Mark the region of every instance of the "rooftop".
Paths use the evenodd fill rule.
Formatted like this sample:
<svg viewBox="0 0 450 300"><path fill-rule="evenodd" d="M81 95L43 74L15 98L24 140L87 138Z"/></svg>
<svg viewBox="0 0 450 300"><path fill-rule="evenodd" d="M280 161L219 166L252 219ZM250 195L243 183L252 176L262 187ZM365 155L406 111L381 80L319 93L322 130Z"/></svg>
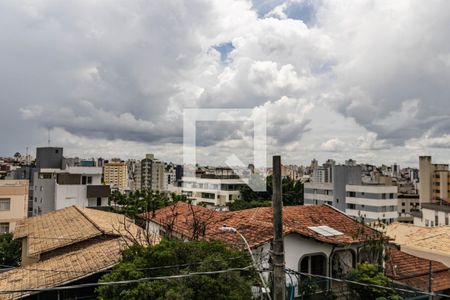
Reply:
<svg viewBox="0 0 450 300"><path fill-rule="evenodd" d="M19 239L27 238L27 244L29 257L36 257L38 262L22 266L0 274L0 291L23 289L45 288L63 285L94 274L98 272L111 267L119 262L122 250L133 243L157 243L160 239L153 235L151 239L145 237L143 230L123 215L86 208L73 206L17 222L14 238ZM0 299L16 299L31 294L27 292L20 294L0 294Z"/></svg>
<svg viewBox="0 0 450 300"><path fill-rule="evenodd" d="M386 262L386 275L396 281L409 286L414 287L422 291L428 292L429 276L430 271L429 266L430 260L414 256L401 251L395 248L390 248L388 258ZM432 265L432 272L433 276L432 287L433 292L443 291L450 288L450 275L449 268L442 263L435 261L431 261Z"/></svg>
<svg viewBox="0 0 450 300"><path fill-rule="evenodd" d="M155 214L149 213L143 217L166 228L172 228L173 232L188 238L193 238L193 234L199 234L192 229L202 224L201 238L222 240L231 244L235 244L240 241L234 234L221 232L219 228L225 225L238 229L247 239L251 248L255 248L273 239L273 212L271 207L262 207L231 212L222 212L210 210L199 206L194 206L181 202L176 204L156 211ZM325 243L339 245L357 244L368 235L375 236L378 232L365 225L359 223L340 211L328 205L318 205L316 206L288 206L283 209L284 236L293 233ZM316 228L331 228L326 230L337 234L323 234Z"/></svg>
<svg viewBox="0 0 450 300"><path fill-rule="evenodd" d="M385 232L386 235L393 239L393 242L401 246L422 251L439 254L447 256L450 255L450 226L426 227L420 227L412 224L394 223L387 226Z"/></svg>

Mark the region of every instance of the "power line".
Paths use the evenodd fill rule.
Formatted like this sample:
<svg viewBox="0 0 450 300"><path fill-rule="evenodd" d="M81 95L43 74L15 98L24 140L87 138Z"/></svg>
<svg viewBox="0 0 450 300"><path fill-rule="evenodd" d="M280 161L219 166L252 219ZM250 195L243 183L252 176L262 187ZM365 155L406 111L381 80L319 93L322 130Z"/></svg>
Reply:
<svg viewBox="0 0 450 300"><path fill-rule="evenodd" d="M182 267L187 267L197 265L199 265L203 262L197 262L195 263L191 263L172 265L161 266L144 268L128 269L119 269L113 270L114 269L105 270L101 270L94 273L98 274L101 273L105 273L125 271L147 271L165 269L172 269ZM22 270L42 272L68 273L78 273L76 274L92 273L87 271L64 270L52 269L32 268L22 267ZM221 262L224 260L229 261L236 260L244 257L248 255L240 255L240 256L229 258L224 258L223 260L215 259L217 260L212 260L209 262ZM4 272L12 270L19 268L14 266L4 265L0 265L0 267L5 267Z"/></svg>
<svg viewBox="0 0 450 300"><path fill-rule="evenodd" d="M292 270L293 269L285 269L286 273L290 273L299 275L315 277L332 280L334 281L354 284L369 287L384 289L390 290L399 291L410 293L421 294L431 296L438 296L448 298L450 298L450 295L440 294L432 292L431 293L427 292L410 290L401 288L393 287L389 287L372 284L364 283L350 280L346 279L342 279L330 277L329 276L319 275L301 272Z"/></svg>
<svg viewBox="0 0 450 300"><path fill-rule="evenodd" d="M146 281L154 280L158 280L177 279L196 276L221 274L230 272L243 271L247 271L251 270L254 266L249 266L242 268L233 268L222 270L200 272L196 272L184 274L173 275L165 276L147 277L138 279L118 281L112 282L102 282L90 283L74 285L58 287L48 288L34 288L26 289L8 290L0 291L0 295L1 294L22 293L27 292L35 293L68 290L100 286L107 286L129 284L134 283L138 283Z"/></svg>

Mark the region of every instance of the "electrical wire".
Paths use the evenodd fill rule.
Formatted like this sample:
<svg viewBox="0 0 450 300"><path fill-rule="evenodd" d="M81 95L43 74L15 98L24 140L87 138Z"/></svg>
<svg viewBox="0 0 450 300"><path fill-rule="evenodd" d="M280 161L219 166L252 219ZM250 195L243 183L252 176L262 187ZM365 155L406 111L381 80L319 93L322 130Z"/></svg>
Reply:
<svg viewBox="0 0 450 300"><path fill-rule="evenodd" d="M327 276L307 273L291 270L293 269L285 269L285 272L299 275L315 277L319 278L332 280L334 281L354 284L369 287L384 289L398 291L403 291L401 292L420 294L431 296L438 296L446 298L450 298L450 295L440 294L432 292L426 292L406 289L393 287L389 287L372 284L365 283L344 279L335 278Z"/></svg>
<svg viewBox="0 0 450 300"><path fill-rule="evenodd" d="M245 271L250 271L254 266L248 266L241 268L233 268L222 270L199 272L195 272L184 274L172 275L166 276L146 277L138 279L118 281L112 282L101 282L72 285L59 287L47 288L36 288L24 289L8 290L0 291L0 294L22 293L26 292L33 293L46 292L68 290L83 288L102 286L122 285L126 284L137 283L153 280L160 280L177 279L196 276L221 274L230 272Z"/></svg>
<svg viewBox="0 0 450 300"><path fill-rule="evenodd" d="M170 265L154 267L143 268L129 269L115 269L117 270L112 269L96 271L95 274L104 273L126 271L145 271L165 269L172 269L182 267L187 267L197 265L199 265L203 262L199 262L195 263L188 263L184 264ZM67 273L73 273L80 274L89 273L86 271L64 270L53 269L32 268L22 267L22 270L33 271L44 272ZM248 255L240 255L240 256L229 258L225 258L222 260L217 259L215 260L211 260L211 262L222 262L223 260L230 261L239 259L244 257ZM1 266L10 269L4 269L3 268L4 272L12 270L17 269L17 267L5 265L0 265Z"/></svg>

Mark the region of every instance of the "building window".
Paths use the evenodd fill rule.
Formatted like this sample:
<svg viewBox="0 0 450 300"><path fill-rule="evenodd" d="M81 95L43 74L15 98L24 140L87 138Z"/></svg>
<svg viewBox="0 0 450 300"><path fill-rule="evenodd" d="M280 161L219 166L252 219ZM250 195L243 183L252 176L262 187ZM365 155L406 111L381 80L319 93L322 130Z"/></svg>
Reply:
<svg viewBox="0 0 450 300"><path fill-rule="evenodd" d="M0 223L0 233L8 233L9 231L9 223Z"/></svg>
<svg viewBox="0 0 450 300"><path fill-rule="evenodd" d="M101 197L97 197L97 206L101 206Z"/></svg>
<svg viewBox="0 0 450 300"><path fill-rule="evenodd" d="M394 198L394 194L392 193L389 194L390 199L393 199Z"/></svg>
<svg viewBox="0 0 450 300"><path fill-rule="evenodd" d="M402 209L401 212L404 213L405 213L405 209Z"/></svg>
<svg viewBox="0 0 450 300"><path fill-rule="evenodd" d="M405 206L405 202L402 202L402 206Z"/></svg>
<svg viewBox="0 0 450 300"><path fill-rule="evenodd" d="M428 227L429 225L429 220L426 219L425 222L425 226Z"/></svg>
<svg viewBox="0 0 450 300"><path fill-rule="evenodd" d="M439 219L438 215L435 215L435 223L437 227L439 224Z"/></svg>
<svg viewBox="0 0 450 300"><path fill-rule="evenodd" d="M356 209L356 205L351 203L348 203L347 206L348 209Z"/></svg>
<svg viewBox="0 0 450 300"><path fill-rule="evenodd" d="M0 199L0 211L9 211L10 209L10 199L8 198L2 198L4 199Z"/></svg>
<svg viewBox="0 0 450 300"><path fill-rule="evenodd" d="M299 271L302 273L325 276L327 267L326 268L327 262L326 255L322 254L310 254L312 255L307 255L301 258L299 265Z"/></svg>
<svg viewBox="0 0 450 300"><path fill-rule="evenodd" d="M447 217L445 217L445 225L449 225L449 218Z"/></svg>

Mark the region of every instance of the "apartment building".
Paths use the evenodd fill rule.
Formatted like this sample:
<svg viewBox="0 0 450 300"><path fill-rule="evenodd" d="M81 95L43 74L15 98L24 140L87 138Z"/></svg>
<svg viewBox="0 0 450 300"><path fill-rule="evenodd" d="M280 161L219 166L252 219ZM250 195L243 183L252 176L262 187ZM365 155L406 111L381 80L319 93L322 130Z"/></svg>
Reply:
<svg viewBox="0 0 450 300"><path fill-rule="evenodd" d="M432 156L419 156L419 191L420 203L430 203L439 202L440 200L449 201L450 199L450 172L448 164L432 164Z"/></svg>
<svg viewBox="0 0 450 300"><path fill-rule="evenodd" d="M140 167L140 181L137 185L142 189L147 189L155 191L164 191L164 162L161 161L155 158L153 154L147 154L145 158L141 160Z"/></svg>
<svg viewBox="0 0 450 300"><path fill-rule="evenodd" d="M398 215L397 207L398 203L397 195L399 190L394 186L375 184L367 184L362 182L362 176L361 167L352 163L347 163L347 165L334 165L330 166L331 178L322 177L322 180L318 182L309 182L304 184L304 201L305 205L313 205L328 204L344 212L353 217L362 219L366 222L370 222L380 220L386 223L392 223L397 219Z"/></svg>
<svg viewBox="0 0 450 300"><path fill-rule="evenodd" d="M398 206L398 191L397 186L373 185L346 185L346 206L345 213L350 216L357 218L362 218L366 222L378 221L379 220L385 223L393 223L398 217L397 204Z"/></svg>
<svg viewBox="0 0 450 300"><path fill-rule="evenodd" d="M21 220L27 218L28 206L28 193L29 185L28 180L0 180L0 233L10 232L14 231L16 222Z"/></svg>
<svg viewBox="0 0 450 300"><path fill-rule="evenodd" d="M117 189L121 191L128 189L128 166L126 162L116 159L112 159L114 160L104 163L103 169L103 173L104 183L112 188Z"/></svg>
<svg viewBox="0 0 450 300"><path fill-rule="evenodd" d="M107 206L110 193L110 186L102 184L101 180L102 176L102 168L98 167L67 167L64 169L58 169L44 168L34 173L33 215L38 215L59 209L74 205L84 207Z"/></svg>
<svg viewBox="0 0 450 300"><path fill-rule="evenodd" d="M196 174L195 178L194 176L186 176L182 178L182 193L187 196L188 199L193 201L193 204L199 205L200 204L212 207L224 207L228 203L232 202L240 198L240 188L245 184L231 169L225 168L216 168L207 172Z"/></svg>

